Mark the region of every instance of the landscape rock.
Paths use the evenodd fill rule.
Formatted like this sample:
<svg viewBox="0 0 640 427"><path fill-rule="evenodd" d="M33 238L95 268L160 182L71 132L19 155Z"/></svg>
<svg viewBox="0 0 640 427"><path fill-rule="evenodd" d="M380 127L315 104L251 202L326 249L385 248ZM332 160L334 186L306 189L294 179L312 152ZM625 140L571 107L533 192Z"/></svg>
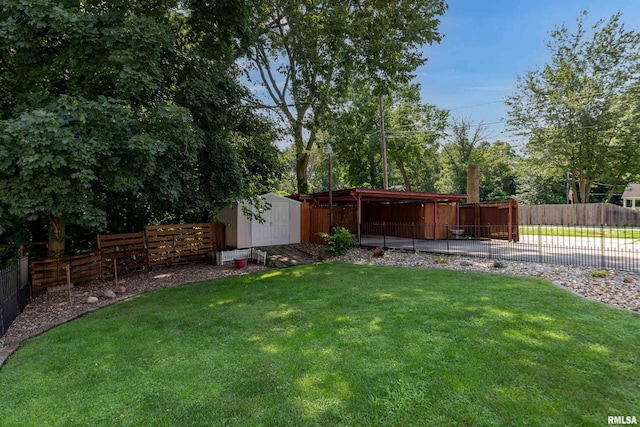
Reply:
<svg viewBox="0 0 640 427"><path fill-rule="evenodd" d="M122 286L120 286L117 288L117 292L120 293L125 293L126 291L126 287Z"/></svg>
<svg viewBox="0 0 640 427"><path fill-rule="evenodd" d="M469 267L473 266L473 263L468 261L463 261L459 263L460 266L465 267Z"/></svg>
<svg viewBox="0 0 640 427"><path fill-rule="evenodd" d="M110 290L105 290L103 293L103 297L109 299L117 298L116 297L116 295L114 291Z"/></svg>
<svg viewBox="0 0 640 427"><path fill-rule="evenodd" d="M97 297L93 296L89 296L86 301L87 304L94 304L98 302L100 300Z"/></svg>
<svg viewBox="0 0 640 427"><path fill-rule="evenodd" d="M494 268L505 268L507 267L507 263L505 261L501 260L494 260L493 265Z"/></svg>

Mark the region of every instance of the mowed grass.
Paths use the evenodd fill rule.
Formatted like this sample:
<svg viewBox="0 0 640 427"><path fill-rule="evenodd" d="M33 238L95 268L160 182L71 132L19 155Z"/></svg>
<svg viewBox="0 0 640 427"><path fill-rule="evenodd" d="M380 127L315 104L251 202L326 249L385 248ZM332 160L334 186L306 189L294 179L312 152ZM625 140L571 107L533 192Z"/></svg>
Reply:
<svg viewBox="0 0 640 427"><path fill-rule="evenodd" d="M559 236L565 237L588 238L598 238L602 237L606 238L629 239L640 239L640 228L636 227L618 227L612 226L600 227L566 226L561 225L555 226L545 226L527 225L525 226L519 226L519 234L524 235Z"/></svg>
<svg viewBox="0 0 640 427"><path fill-rule="evenodd" d="M1 426L89 425L199 426L204 425L273 426L327 425L371 426L454 425L606 425L609 415L640 416L640 316L580 298L549 283L535 279L467 272L323 263L158 291L100 310L26 342L0 371Z"/></svg>

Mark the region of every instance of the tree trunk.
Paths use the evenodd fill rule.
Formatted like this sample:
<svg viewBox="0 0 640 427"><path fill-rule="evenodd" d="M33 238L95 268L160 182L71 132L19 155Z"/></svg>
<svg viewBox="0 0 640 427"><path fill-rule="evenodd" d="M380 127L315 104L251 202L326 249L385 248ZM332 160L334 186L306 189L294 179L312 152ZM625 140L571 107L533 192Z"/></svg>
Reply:
<svg viewBox="0 0 640 427"><path fill-rule="evenodd" d="M480 177L479 169L477 164L467 164L467 174L466 178L467 188L466 190L467 194L467 203L479 203L480 201L479 181Z"/></svg>
<svg viewBox="0 0 640 427"><path fill-rule="evenodd" d="M400 170L404 183L405 187L405 191L412 191L411 183L406 170L404 166L401 166Z"/></svg>
<svg viewBox="0 0 640 427"><path fill-rule="evenodd" d="M296 180L297 190L299 194L310 194L310 187L308 179L307 172L309 160L309 154L304 152L296 161Z"/></svg>
<svg viewBox="0 0 640 427"><path fill-rule="evenodd" d="M49 235L48 253L48 257L52 258L56 258L64 256L65 246L65 221L59 217L55 217L50 220L48 227Z"/></svg>
<svg viewBox="0 0 640 427"><path fill-rule="evenodd" d="M589 199L591 183L591 180L583 179L582 178L579 182L580 188L580 199L579 203L589 203Z"/></svg>
<svg viewBox="0 0 640 427"><path fill-rule="evenodd" d="M308 170L310 158L310 151L313 147L314 132L309 136L309 140L305 142L303 131L304 127L301 120L294 121L290 121L294 136L294 143L296 154L296 180L297 190L299 194L309 194L311 189L308 177ZM302 117L305 113L298 110L298 116Z"/></svg>
<svg viewBox="0 0 640 427"><path fill-rule="evenodd" d="M368 156L367 161L368 159L368 173L367 171L368 182L371 188L376 188L377 164L374 157Z"/></svg>

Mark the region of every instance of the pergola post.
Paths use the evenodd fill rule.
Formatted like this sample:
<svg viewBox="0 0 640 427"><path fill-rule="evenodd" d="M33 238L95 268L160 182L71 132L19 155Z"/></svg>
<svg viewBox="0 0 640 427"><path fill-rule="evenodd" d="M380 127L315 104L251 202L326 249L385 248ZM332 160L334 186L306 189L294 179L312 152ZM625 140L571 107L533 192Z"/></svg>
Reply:
<svg viewBox="0 0 640 427"><path fill-rule="evenodd" d="M357 196L357 214L356 212L357 218L357 235L358 241L361 245L361 222L362 218L361 213L361 196L359 193Z"/></svg>
<svg viewBox="0 0 640 427"><path fill-rule="evenodd" d="M434 200L434 213L433 217L434 221L433 230L433 240L436 240L437 238L437 216L438 204L437 200Z"/></svg>

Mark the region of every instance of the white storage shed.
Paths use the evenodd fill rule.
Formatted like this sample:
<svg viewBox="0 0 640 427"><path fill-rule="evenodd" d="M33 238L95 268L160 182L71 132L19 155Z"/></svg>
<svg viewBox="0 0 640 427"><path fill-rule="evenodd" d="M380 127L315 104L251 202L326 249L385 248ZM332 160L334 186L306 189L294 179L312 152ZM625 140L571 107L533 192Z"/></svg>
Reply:
<svg viewBox="0 0 640 427"><path fill-rule="evenodd" d="M243 213L243 206L255 213L255 207L244 201L236 202L232 206L224 208L221 213L221 218L226 224L226 245L231 248L236 248L240 249L253 247L300 243L300 229L301 225L300 202L271 193L258 196L264 200L272 207L262 212L263 224L256 220L250 220Z"/></svg>

